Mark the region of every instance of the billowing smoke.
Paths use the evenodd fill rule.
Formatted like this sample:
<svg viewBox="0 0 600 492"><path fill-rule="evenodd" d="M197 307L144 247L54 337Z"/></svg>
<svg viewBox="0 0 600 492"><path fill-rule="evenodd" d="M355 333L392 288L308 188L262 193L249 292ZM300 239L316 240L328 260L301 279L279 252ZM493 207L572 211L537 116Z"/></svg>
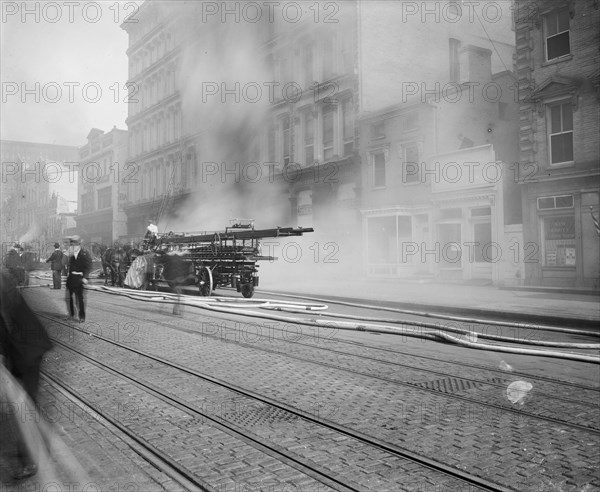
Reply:
<svg viewBox="0 0 600 492"><path fill-rule="evenodd" d="M259 29L251 23L222 22L219 16L205 16L201 2L179 3L166 2L160 4L168 15L178 14L183 21L175 33L182 46L177 85L181 94L184 133L194 139L196 151L196 176L197 190L177 211L175 216L159 218L159 231L193 232L224 229L232 218L254 218L259 213L267 220L275 220L277 214L265 214L256 198L273 192L274 184L269 182L268 169L259 162L253 152L258 144L269 102L261 98L254 102L240 96L241 88L249 84L259 86L269 78L260 49Z"/></svg>
<svg viewBox="0 0 600 492"><path fill-rule="evenodd" d="M20 237L19 238L18 243L22 245L38 239L40 236L40 229L37 224L33 224L27 231L27 232Z"/></svg>
<svg viewBox="0 0 600 492"><path fill-rule="evenodd" d="M316 232L301 237L264 239L262 255L278 257L277 262L262 262L266 278L288 284L293 279L325 280L351 271L359 252L360 234L357 217L354 184L342 184L340 170L331 166L308 184L316 189L299 190L300 176L293 173L282 178L282 163L265 162L268 130L273 114L273 99L268 85L276 83L279 91L289 80L283 78L282 72L273 73L276 65L265 43L265 32L272 26L245 22L223 22L219 15L203 18L201 3L160 3L170 16L178 9L185 21L179 27L176 34L182 41L178 87L181 93L184 133L193 136L196 144L197 189L183 205L178 207L175 216L161 216L158 223L160 232L200 232L222 230L234 219L253 219L257 230L278 227L315 227ZM312 33L317 51L328 31L335 29L340 40L344 38L340 25L331 23ZM277 26L281 39L285 39L297 25L284 22ZM298 120L294 118L292 105L288 105L292 130L298 129ZM290 43L285 49L291 63L297 48ZM220 9L235 8L236 2L219 2ZM312 89L296 80L311 96L309 103L313 104ZM293 208L299 210L298 215L292 213Z"/></svg>

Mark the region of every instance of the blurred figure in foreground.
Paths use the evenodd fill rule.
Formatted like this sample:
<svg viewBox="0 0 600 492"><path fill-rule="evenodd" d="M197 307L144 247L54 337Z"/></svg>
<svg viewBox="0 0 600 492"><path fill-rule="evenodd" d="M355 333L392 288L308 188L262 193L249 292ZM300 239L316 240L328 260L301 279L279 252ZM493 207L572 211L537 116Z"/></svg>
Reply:
<svg viewBox="0 0 600 492"><path fill-rule="evenodd" d="M81 248L81 241L79 236L71 236L70 243L71 254L68 265L68 274L66 283L67 291L67 301L70 317L75 319L75 311L74 307L73 296L76 298L79 318L80 323L84 322L86 317L84 293L84 287L88 282L88 277L92 267L92 262L91 255L85 250Z"/></svg>
<svg viewBox="0 0 600 492"><path fill-rule="evenodd" d="M7 254L4 259L4 264L8 270L10 274L14 277L18 285L24 285L24 274L25 272L23 267L21 255L20 253L21 249L20 245L16 242L9 250Z"/></svg>
<svg viewBox="0 0 600 492"><path fill-rule="evenodd" d="M44 327L25 301L17 286L16 280L6 269L2 268L0 284L0 352L2 361L15 379L22 386L30 400L24 403L37 408L37 398L39 385L40 369L43 356L52 346L51 342ZM20 480L37 474L37 466L31 452L31 448L26 444L23 429L25 424L21 417L29 413L22 408L10 422L12 433L16 439L16 465L13 474L13 479Z"/></svg>
<svg viewBox="0 0 600 492"><path fill-rule="evenodd" d="M183 290L183 286L193 284L196 279L194 273L194 267L189 255L182 251L174 251L167 253L164 257L164 269L162 275L176 295L177 300L173 310L173 315L182 315L181 298Z"/></svg>

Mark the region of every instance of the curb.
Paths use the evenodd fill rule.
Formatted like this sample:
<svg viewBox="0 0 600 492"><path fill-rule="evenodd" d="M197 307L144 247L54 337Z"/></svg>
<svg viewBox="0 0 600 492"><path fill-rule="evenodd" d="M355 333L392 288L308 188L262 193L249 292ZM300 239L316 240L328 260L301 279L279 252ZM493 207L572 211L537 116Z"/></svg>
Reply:
<svg viewBox="0 0 600 492"><path fill-rule="evenodd" d="M600 298L600 291L592 289L562 287L558 287L514 286L498 286L498 290L508 291L531 292L535 292L559 294L578 295L595 296Z"/></svg>

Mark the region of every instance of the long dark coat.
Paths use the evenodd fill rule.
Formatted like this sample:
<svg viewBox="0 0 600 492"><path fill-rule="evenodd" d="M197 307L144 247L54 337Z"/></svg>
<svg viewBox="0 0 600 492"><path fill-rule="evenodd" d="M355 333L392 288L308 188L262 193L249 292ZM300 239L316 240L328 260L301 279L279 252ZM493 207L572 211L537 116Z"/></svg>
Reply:
<svg viewBox="0 0 600 492"><path fill-rule="evenodd" d="M59 249L55 249L55 250L52 254L46 261L47 263L51 263L51 270L60 271L63 269L63 254L61 250Z"/></svg>
<svg viewBox="0 0 600 492"><path fill-rule="evenodd" d="M43 355L51 348L52 344L43 325L24 299L16 284L16 280L6 270L2 269L0 285L0 351L6 358L7 366L15 377L20 380L30 397L35 401L37 394L39 378L39 369Z"/></svg>

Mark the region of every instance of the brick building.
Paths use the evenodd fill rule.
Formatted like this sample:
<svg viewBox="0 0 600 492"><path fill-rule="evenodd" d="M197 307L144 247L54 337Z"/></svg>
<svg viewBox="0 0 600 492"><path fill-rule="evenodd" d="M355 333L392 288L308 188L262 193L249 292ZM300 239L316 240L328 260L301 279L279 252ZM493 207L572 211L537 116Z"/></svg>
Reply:
<svg viewBox="0 0 600 492"><path fill-rule="evenodd" d="M519 0L515 12L517 53L515 65L519 84L520 116L520 158L519 181L522 189L524 242L522 252L525 258L525 280L528 285L567 286L600 288L599 237L592 220L591 212L598 216L600 177L599 121L600 17L598 2L586 0L532 2Z"/></svg>

